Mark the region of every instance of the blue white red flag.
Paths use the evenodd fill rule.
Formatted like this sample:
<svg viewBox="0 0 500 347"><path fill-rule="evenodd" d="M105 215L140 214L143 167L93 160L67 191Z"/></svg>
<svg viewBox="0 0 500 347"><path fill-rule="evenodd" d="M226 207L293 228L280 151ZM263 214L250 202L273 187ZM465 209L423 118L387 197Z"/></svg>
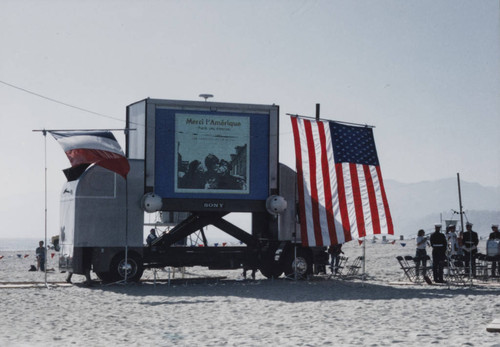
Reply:
<svg viewBox="0 0 500 347"><path fill-rule="evenodd" d="M328 246L375 234L393 234L393 224L385 191L374 140L372 128L346 125L337 122L312 120L293 116L291 117L295 146L301 232L302 244L308 246Z"/></svg>
<svg viewBox="0 0 500 347"><path fill-rule="evenodd" d="M96 164L119 174L125 178L130 170L129 163L119 144L113 134L108 131L93 131L87 132L65 131L49 131L61 146L65 152L72 166L75 167L85 164Z"/></svg>

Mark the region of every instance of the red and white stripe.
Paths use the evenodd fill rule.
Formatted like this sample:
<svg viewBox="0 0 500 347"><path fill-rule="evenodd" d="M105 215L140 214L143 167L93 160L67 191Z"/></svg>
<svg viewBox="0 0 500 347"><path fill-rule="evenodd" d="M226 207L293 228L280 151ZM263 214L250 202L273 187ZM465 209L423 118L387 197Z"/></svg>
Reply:
<svg viewBox="0 0 500 347"><path fill-rule="evenodd" d="M378 166L344 163L335 164L330 129L328 122L309 120L296 117L291 117L295 143L300 211L301 231L302 244L309 246L324 246L346 242L356 238L382 233L393 234L393 227L380 169Z"/></svg>
<svg viewBox="0 0 500 347"><path fill-rule="evenodd" d="M61 146L69 159L72 166L73 167L83 164L87 164L94 163L119 174L126 177L130 169L128 161L119 144L111 133L107 136L100 136L102 133L80 133L74 134L70 132L50 132Z"/></svg>

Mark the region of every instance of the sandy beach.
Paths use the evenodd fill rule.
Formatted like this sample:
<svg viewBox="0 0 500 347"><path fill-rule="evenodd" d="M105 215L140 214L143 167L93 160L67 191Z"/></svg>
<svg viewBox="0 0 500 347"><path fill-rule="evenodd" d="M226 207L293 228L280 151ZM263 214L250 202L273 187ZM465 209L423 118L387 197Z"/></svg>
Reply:
<svg viewBox="0 0 500 347"><path fill-rule="evenodd" d="M19 285L1 288L0 342L1 346L147 346L262 346L266 345L283 346L428 346L438 344L445 346L500 346L500 333L488 333L485 328L495 318L500 318L500 282L475 282L472 287L422 284L403 285L402 273L396 260L397 255L414 255L414 241L407 241L403 248L398 240L395 244L366 243L366 279L330 279L326 276L317 276L307 280L295 281L286 279L268 280L258 273L255 280L243 280L240 270L214 271L196 267L187 269L183 280L179 271L169 285L167 279L174 277L171 271L157 271L154 283L155 272L146 270L143 278L149 280L138 284L116 285L103 285L97 282L91 287L83 286L84 276L73 275L73 285L54 285L64 282L65 275L57 270L57 253L49 259L48 268L56 269L46 274L50 289L44 288L45 274L41 272L29 272L30 265L35 264L33 252L2 252L4 258L0 260L0 283L38 282L41 286L24 288ZM345 255L351 260L362 253L363 248L356 241L344 246Z"/></svg>

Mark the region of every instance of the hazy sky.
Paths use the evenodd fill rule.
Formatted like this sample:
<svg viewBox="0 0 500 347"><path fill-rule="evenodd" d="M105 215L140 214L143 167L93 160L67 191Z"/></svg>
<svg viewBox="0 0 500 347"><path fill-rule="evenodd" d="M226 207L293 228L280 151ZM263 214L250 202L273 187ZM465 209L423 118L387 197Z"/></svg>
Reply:
<svg viewBox="0 0 500 347"><path fill-rule="evenodd" d="M44 138L36 129L124 128L126 105L147 97L168 99L197 100L200 93L213 93L216 101L280 105L280 160L290 166L295 166L291 128L287 113L314 116L316 102L320 103L322 118L376 125L375 138L384 178L406 182L415 182L456 176L457 171L464 180L491 186L500 186L500 37L498 0L450 0L408 1L404 0L246 1L42 1L4 0L0 3L0 35L1 175L0 237L44 235ZM49 235L58 234L58 199L64 176L61 170L70 165L56 141L47 136ZM100 116L58 104L3 84L8 83L56 100L105 115ZM124 146L123 133L115 133Z"/></svg>

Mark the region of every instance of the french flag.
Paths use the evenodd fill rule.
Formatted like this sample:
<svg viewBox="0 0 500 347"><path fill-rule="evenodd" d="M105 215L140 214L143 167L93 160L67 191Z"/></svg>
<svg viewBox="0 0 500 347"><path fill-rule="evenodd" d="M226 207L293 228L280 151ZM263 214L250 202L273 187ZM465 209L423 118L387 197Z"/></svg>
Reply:
<svg viewBox="0 0 500 347"><path fill-rule="evenodd" d="M76 168L84 165L95 164L112 171L126 178L130 169L130 165L114 135L109 131L49 131L61 146L65 152L71 164L72 168Z"/></svg>

